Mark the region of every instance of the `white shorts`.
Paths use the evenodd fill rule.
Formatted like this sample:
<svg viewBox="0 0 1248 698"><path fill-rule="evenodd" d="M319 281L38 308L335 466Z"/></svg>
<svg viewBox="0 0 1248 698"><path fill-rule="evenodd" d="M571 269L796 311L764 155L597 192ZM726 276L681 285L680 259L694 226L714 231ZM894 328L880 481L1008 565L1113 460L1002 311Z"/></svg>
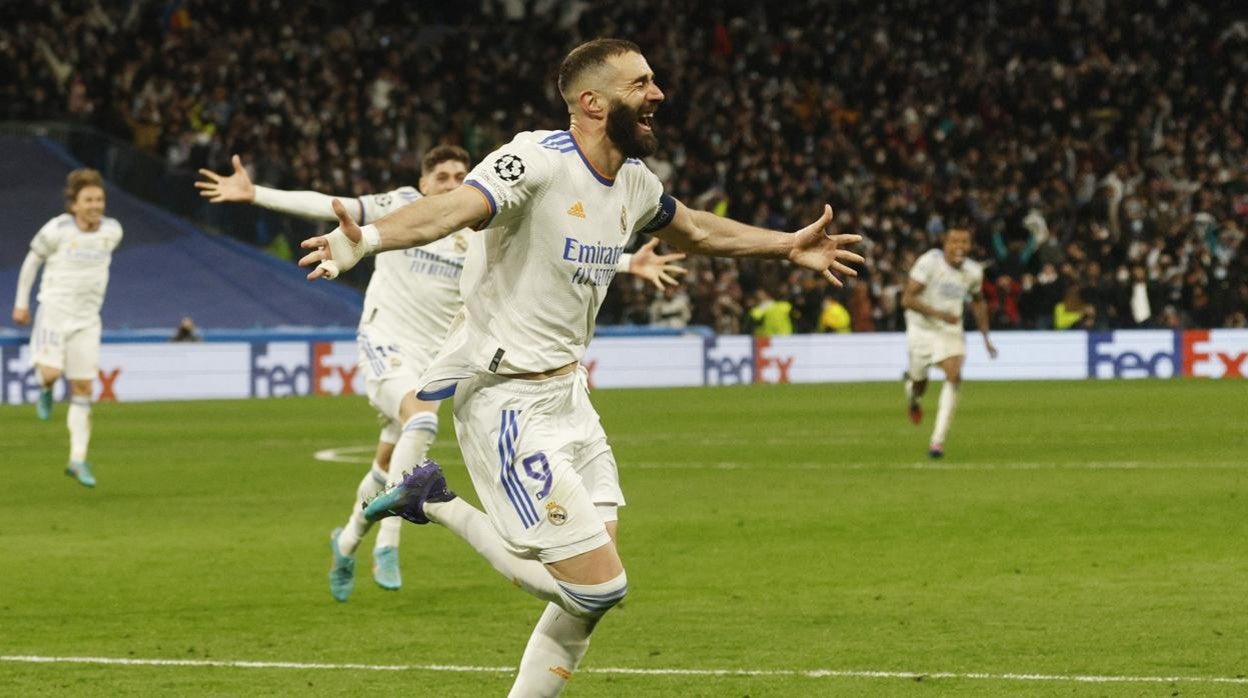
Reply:
<svg viewBox="0 0 1248 698"><path fill-rule="evenodd" d="M371 404L386 418L396 423L401 423L399 408L405 395L418 390L421 386L420 378L437 354L438 347L411 341L404 341L376 326L360 329L357 335L357 343L359 351L359 364L365 378L366 392Z"/></svg>
<svg viewBox="0 0 1248 698"><path fill-rule="evenodd" d="M32 333L31 347L32 359L35 364L57 369L69 380L93 380L98 378L101 335L101 324L98 318L85 326L80 322L68 322L55 311L41 305L37 310Z"/></svg>
<svg viewBox="0 0 1248 698"><path fill-rule="evenodd" d="M906 331L909 357L909 375L912 380L920 381L927 379L928 368L948 358L965 355L965 335L960 328L953 332L933 331L913 328Z"/></svg>
<svg viewBox="0 0 1248 698"><path fill-rule="evenodd" d="M624 504L615 460L589 396L585 371L578 371L536 382L484 374L459 382L454 399L454 416L458 440L477 493L496 530L516 554L552 563L595 549L611 542L603 521L614 517L615 508Z"/></svg>

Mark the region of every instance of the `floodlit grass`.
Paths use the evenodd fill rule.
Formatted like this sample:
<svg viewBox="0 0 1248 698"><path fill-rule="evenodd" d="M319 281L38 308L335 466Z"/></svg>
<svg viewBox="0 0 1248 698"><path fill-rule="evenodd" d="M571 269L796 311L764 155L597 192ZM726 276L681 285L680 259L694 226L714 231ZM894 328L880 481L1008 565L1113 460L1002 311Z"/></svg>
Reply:
<svg viewBox="0 0 1248 698"><path fill-rule="evenodd" d="M1248 397L1242 382L1151 381L1141 382L967 383L943 462L929 463L924 455L937 395L928 395L928 421L917 429L906 421L899 385L754 386L712 389L598 391L593 395L616 449L629 506L622 513L621 548L629 574L630 597L599 626L585 669L848 671L1127 677L1237 677L1248 672ZM49 424L35 421L32 407L0 407L0 655L392 665L514 666L542 606L501 579L463 543L436 526L403 529L403 590L383 593L369 578L371 538L361 547L356 593L340 605L327 594L328 530L344 522L365 465L314 461L317 449L370 445L378 428L362 398L308 398L259 401L98 405L92 459L100 485L89 492L61 474L68 446L62 404ZM189 666L138 666L0 661L0 691L7 695L505 695L511 673ZM1013 678L869 678L864 676L627 674L585 671L571 681L567 696L1245 695L1248 684L1042 681ZM476 502L453 440L449 407L433 455L445 464L451 486Z"/></svg>

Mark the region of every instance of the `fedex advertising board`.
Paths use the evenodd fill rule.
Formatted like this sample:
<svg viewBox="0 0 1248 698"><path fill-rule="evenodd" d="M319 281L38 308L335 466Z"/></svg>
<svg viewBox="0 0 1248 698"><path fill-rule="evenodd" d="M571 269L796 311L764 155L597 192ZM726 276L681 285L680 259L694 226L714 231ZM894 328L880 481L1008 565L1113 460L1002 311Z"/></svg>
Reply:
<svg viewBox="0 0 1248 698"><path fill-rule="evenodd" d="M649 387L898 380L907 364L906 338L900 332L850 335L805 335L765 338L743 336L611 337L595 339L583 359L592 387ZM96 400L111 401L259 398L313 395L364 395L364 370L357 364L357 346L351 341L298 341L258 342L148 343L107 342L102 346ZM1023 380L1193 377L1211 379L1241 379L1248 375L1248 330L1219 329L1183 331L1045 332L998 332L991 335L999 351L998 359L990 360L977 333L967 333L965 375L970 380ZM27 345L9 341L0 344L0 403L13 404L35 402L39 392ZM53 388L57 399L64 399L64 382Z"/></svg>

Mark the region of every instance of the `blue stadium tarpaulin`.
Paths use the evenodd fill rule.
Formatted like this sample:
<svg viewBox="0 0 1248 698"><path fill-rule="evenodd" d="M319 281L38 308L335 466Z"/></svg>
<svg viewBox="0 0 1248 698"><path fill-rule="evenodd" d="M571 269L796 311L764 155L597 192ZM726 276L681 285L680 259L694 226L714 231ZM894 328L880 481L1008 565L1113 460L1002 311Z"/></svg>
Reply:
<svg viewBox="0 0 1248 698"><path fill-rule="evenodd" d="M102 313L105 330L173 329L184 315L191 315L199 327L206 329L244 329L285 326L316 328L352 328L357 323L363 299L358 291L341 284L306 281L304 272L294 265L227 238L203 232L190 223L109 185L106 215L120 220L126 234L113 259L109 287ZM18 272L32 237L46 221L64 211L62 192L67 173L80 165L53 142L37 138L0 136L0 211L4 212L3 232L0 236L0 310L4 311L2 325L8 328Z"/></svg>

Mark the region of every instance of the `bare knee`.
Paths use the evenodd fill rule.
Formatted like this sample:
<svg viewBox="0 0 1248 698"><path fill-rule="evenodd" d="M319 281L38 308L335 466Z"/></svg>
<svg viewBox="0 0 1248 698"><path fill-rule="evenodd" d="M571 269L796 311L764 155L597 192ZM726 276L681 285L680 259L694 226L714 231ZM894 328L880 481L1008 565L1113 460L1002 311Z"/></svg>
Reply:
<svg viewBox="0 0 1248 698"><path fill-rule="evenodd" d="M599 547L564 560L546 564L547 568L557 580L577 584L590 585L601 584L613 580L625 571L614 542L612 541Z"/></svg>
<svg viewBox="0 0 1248 698"><path fill-rule="evenodd" d="M945 375L946 381L955 387L959 387L962 379L962 373L961 373L963 362L961 357L953 357L944 361L940 364L942 371Z"/></svg>
<svg viewBox="0 0 1248 698"><path fill-rule="evenodd" d="M50 387L61 378L62 374L60 370L55 368L42 365L38 365L38 370L41 383L44 387Z"/></svg>
<svg viewBox="0 0 1248 698"><path fill-rule="evenodd" d="M624 600L628 590L627 576L613 542L609 542L596 549L569 559L547 564L547 568L558 582L563 600L562 607L574 615L595 621Z"/></svg>
<svg viewBox="0 0 1248 698"><path fill-rule="evenodd" d="M93 380L71 380L70 383L71 396L75 398L91 398L93 393Z"/></svg>
<svg viewBox="0 0 1248 698"><path fill-rule="evenodd" d="M399 412L400 424L406 423L410 419L417 414L424 412L430 412L436 414L440 403L420 400L416 397L414 392L409 392L403 398L399 406Z"/></svg>

